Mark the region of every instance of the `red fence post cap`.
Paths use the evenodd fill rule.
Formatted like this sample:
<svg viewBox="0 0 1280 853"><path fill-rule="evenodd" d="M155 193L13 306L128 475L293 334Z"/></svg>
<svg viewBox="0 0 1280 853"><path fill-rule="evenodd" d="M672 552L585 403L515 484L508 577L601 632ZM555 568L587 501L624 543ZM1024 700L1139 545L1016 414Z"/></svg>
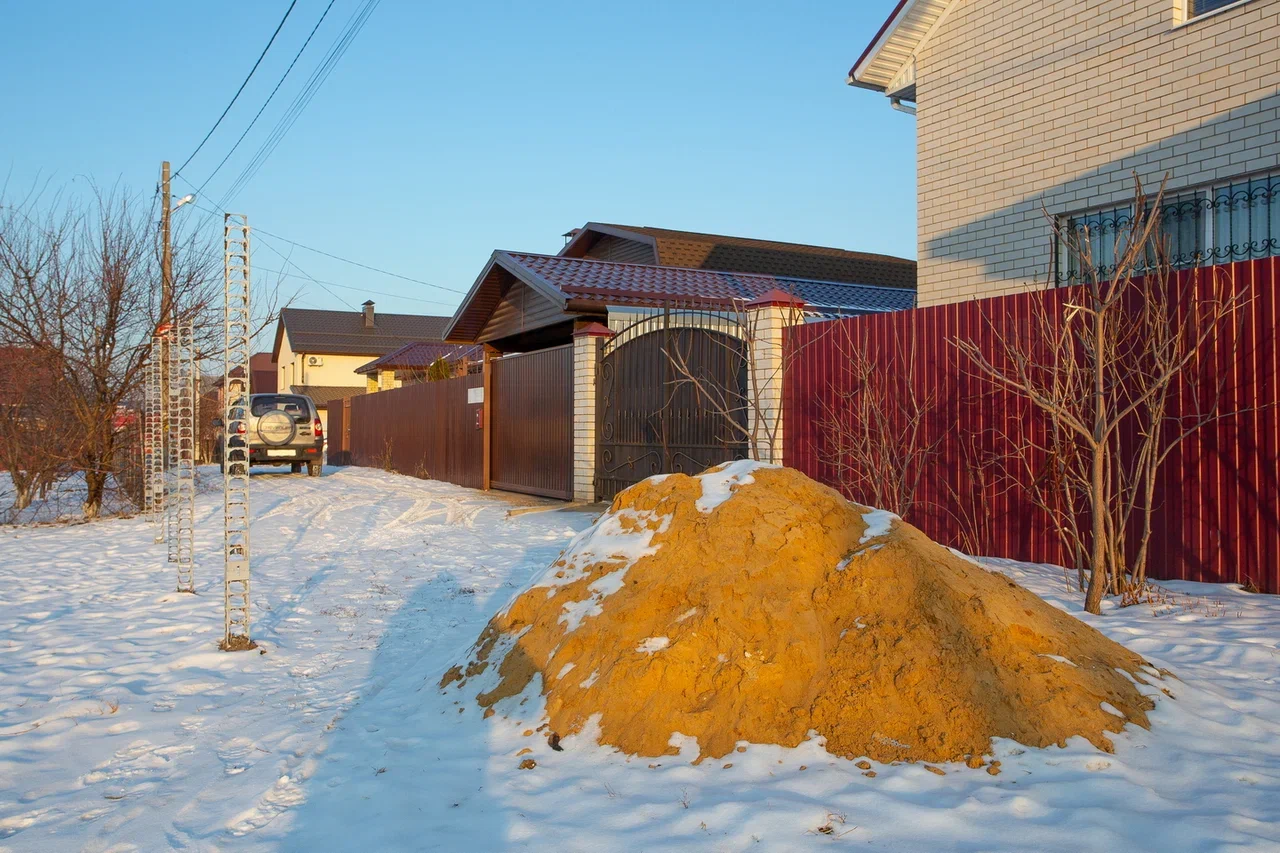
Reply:
<svg viewBox="0 0 1280 853"><path fill-rule="evenodd" d="M773 288L746 304L748 308L781 307L801 307L806 304L804 300L794 294L788 293L777 288Z"/></svg>
<svg viewBox="0 0 1280 853"><path fill-rule="evenodd" d="M574 330L573 337L611 337L616 334L606 326L597 322L592 322Z"/></svg>

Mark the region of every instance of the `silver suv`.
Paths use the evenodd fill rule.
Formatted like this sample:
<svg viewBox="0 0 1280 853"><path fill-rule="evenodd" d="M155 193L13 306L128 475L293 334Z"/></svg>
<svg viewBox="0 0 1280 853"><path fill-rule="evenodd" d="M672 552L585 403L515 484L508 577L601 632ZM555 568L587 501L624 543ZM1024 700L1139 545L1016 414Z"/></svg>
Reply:
<svg viewBox="0 0 1280 853"><path fill-rule="evenodd" d="M251 466L290 464L292 472L299 473L305 465L309 476L321 476L323 463L324 437L321 421L313 401L303 394L251 394L248 433L230 436L231 447L244 447L247 439ZM216 445L221 448L221 440Z"/></svg>

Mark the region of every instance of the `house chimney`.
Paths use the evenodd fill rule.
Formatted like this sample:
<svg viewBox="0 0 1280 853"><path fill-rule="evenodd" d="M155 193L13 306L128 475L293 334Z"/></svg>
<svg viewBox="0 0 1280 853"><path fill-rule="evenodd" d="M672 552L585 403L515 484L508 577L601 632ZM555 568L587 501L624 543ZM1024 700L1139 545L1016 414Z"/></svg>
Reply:
<svg viewBox="0 0 1280 853"><path fill-rule="evenodd" d="M375 328L375 304L371 299L363 303L363 311L364 327L370 329Z"/></svg>

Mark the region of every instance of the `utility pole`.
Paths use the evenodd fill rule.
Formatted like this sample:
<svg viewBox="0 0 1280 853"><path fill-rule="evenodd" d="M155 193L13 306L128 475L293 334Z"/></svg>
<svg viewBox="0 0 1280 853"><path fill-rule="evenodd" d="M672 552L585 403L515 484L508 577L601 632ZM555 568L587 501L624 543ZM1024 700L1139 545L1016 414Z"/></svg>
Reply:
<svg viewBox="0 0 1280 853"><path fill-rule="evenodd" d="M172 321L171 315L173 296L171 230L170 225L172 209L171 210L170 161L163 161L161 176L161 233L162 249L161 268L162 286L159 321L162 327Z"/></svg>

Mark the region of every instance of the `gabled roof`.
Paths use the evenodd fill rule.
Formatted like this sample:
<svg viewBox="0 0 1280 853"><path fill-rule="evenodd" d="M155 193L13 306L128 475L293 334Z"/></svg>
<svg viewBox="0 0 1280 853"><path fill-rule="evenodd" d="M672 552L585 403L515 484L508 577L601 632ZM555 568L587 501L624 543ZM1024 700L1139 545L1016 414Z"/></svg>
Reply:
<svg viewBox="0 0 1280 853"><path fill-rule="evenodd" d="M917 53L956 0L901 0L848 73L847 82L851 85L878 91L907 100L915 100L915 61Z"/></svg>
<svg viewBox="0 0 1280 853"><path fill-rule="evenodd" d="M442 357L450 362L481 357L482 351L481 347L434 342L413 342L355 369L355 373L363 375L374 373L380 370L404 370L425 369Z"/></svg>
<svg viewBox="0 0 1280 853"><path fill-rule="evenodd" d="M658 264L673 267L763 274L839 282L910 288L916 287L916 262L894 256L803 244L650 227L589 222L576 232L559 254L566 257L583 257L603 234L653 245Z"/></svg>
<svg viewBox="0 0 1280 853"><path fill-rule="evenodd" d="M381 313L375 313L375 327L366 329L363 312L292 308L281 309L273 352L278 357L283 332L287 329L291 348L296 352L310 354L341 354L381 356L406 344L418 341L440 340L450 317Z"/></svg>
<svg viewBox="0 0 1280 853"><path fill-rule="evenodd" d="M571 314L602 314L608 306L734 306L776 291L799 296L811 309L851 314L884 312L912 308L915 301L915 290L793 277L623 263L550 255L495 251L450 323L446 336L457 340L475 340L506 286L500 271L525 284L561 310Z"/></svg>
<svg viewBox="0 0 1280 853"><path fill-rule="evenodd" d="M327 409L332 402L346 398L367 394L366 387L325 386L311 385L290 385L289 393L300 394L310 397L318 409Z"/></svg>

